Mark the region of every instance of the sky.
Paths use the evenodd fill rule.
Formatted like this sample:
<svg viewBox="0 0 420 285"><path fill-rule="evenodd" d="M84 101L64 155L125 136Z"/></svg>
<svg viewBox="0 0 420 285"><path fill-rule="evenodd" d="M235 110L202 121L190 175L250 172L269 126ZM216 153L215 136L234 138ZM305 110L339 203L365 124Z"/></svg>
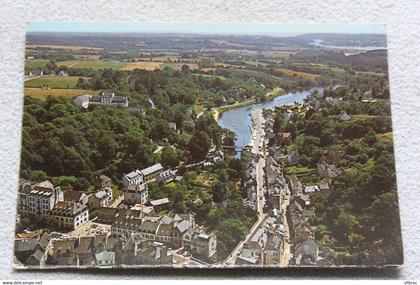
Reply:
<svg viewBox="0 0 420 285"><path fill-rule="evenodd" d="M34 22L28 24L27 31L30 32L99 32L122 33L187 33L210 34L250 34L257 35L259 34L266 35L297 34L308 33L366 33L385 34L385 26L378 24L291 24L269 23L206 23L152 23L130 22Z"/></svg>

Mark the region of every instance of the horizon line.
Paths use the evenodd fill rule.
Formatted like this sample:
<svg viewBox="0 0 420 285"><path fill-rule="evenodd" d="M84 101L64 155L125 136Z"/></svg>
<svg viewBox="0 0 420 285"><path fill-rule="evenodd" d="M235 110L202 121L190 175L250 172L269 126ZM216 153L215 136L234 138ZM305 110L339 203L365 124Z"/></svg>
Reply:
<svg viewBox="0 0 420 285"><path fill-rule="evenodd" d="M137 33L152 34L169 34L236 35L255 35L274 36L304 34L318 33L331 34L375 34L386 35L385 25L377 24L328 24L324 23L314 24L307 23L303 24L274 23L256 22L221 22L215 23L193 22L160 23L130 22L32 22L27 24L27 33L95 33L110 34L114 33L129 34Z"/></svg>

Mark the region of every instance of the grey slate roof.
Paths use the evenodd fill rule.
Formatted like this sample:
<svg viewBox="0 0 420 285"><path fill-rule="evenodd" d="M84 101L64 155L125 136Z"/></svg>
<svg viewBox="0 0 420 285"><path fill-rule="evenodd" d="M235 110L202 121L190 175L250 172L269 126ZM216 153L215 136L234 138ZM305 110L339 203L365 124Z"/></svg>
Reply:
<svg viewBox="0 0 420 285"><path fill-rule="evenodd" d="M19 239L15 240L15 252L31 251L35 249L36 246L38 241L37 238L31 238L29 239Z"/></svg>
<svg viewBox="0 0 420 285"><path fill-rule="evenodd" d="M157 206L169 203L169 199L167 198L163 198L161 199L150 201L150 202L153 206Z"/></svg>
<svg viewBox="0 0 420 285"><path fill-rule="evenodd" d="M79 202L82 196L85 195L87 195L82 192L78 191L65 191L63 195L64 195L64 201L66 201Z"/></svg>
<svg viewBox="0 0 420 285"><path fill-rule="evenodd" d="M183 221L179 223L176 227L179 231L182 234L189 229L192 225L190 221L184 220Z"/></svg>
<svg viewBox="0 0 420 285"><path fill-rule="evenodd" d="M163 170L163 168L161 164L160 163L156 163L158 164L153 165L142 170L141 169L141 173L145 176L146 176L158 171Z"/></svg>
<svg viewBox="0 0 420 285"><path fill-rule="evenodd" d="M103 251L99 253L94 254L97 261L103 261L114 260L115 256L115 252L105 251Z"/></svg>

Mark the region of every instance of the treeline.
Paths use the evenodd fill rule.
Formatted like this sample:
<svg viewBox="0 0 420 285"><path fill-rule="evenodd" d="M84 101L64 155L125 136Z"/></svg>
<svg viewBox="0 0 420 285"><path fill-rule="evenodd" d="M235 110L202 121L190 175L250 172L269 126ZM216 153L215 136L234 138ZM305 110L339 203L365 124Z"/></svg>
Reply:
<svg viewBox="0 0 420 285"><path fill-rule="evenodd" d="M386 74L388 72L387 55L387 51L385 50L370 51L346 56L344 52L319 49L313 49L311 50L303 50L289 57L292 62L325 64L337 66L348 70L377 72Z"/></svg>

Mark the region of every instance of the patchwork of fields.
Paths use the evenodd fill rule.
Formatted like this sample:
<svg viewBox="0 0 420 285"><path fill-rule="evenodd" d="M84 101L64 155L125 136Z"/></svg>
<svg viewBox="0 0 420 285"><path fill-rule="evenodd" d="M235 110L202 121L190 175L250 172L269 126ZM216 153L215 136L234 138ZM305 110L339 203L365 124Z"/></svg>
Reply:
<svg viewBox="0 0 420 285"><path fill-rule="evenodd" d="M160 68L160 67L162 64L162 62L156 61L140 61L138 62L133 62L129 63L123 67L122 66L121 70L126 71L130 71L136 69L154 70Z"/></svg>

